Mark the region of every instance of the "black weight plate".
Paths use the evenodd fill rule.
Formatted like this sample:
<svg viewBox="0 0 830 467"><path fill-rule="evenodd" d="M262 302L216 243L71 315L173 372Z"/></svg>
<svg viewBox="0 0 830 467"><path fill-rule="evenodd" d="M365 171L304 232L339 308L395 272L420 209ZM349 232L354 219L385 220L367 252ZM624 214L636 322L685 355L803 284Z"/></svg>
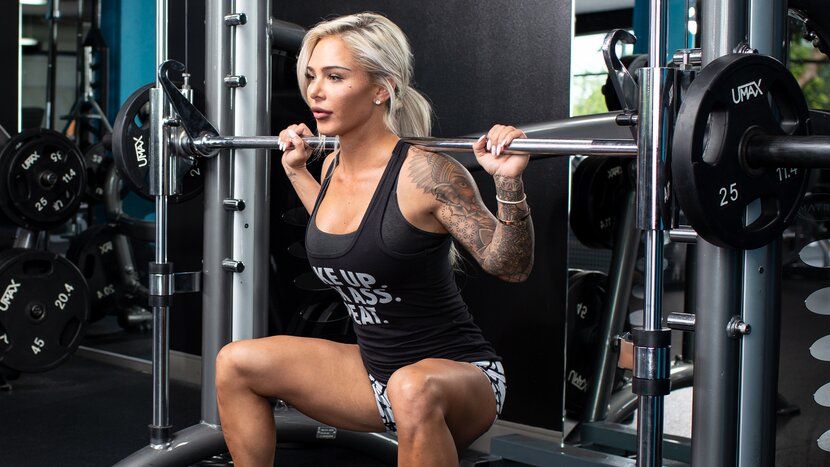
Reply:
<svg viewBox="0 0 830 467"><path fill-rule="evenodd" d="M86 166L86 180L85 199L91 203L98 203L103 201L106 179L108 170L113 162L103 143L99 143L89 147L84 154L84 158Z"/></svg>
<svg viewBox="0 0 830 467"><path fill-rule="evenodd" d="M767 244L780 236L796 215L808 181L808 170L791 168L751 168L741 154L741 142L749 134L757 133L771 135L806 135L809 112L797 82L783 64L769 57L755 54L736 54L718 58L703 68L686 92L674 130L672 165L674 192L691 225L707 241L716 245L741 249L755 249Z"/></svg>
<svg viewBox="0 0 830 467"><path fill-rule="evenodd" d="M118 243L116 239L119 230L112 225L100 224L91 227L70 241L70 246L66 254L66 258L76 265L86 280L90 294L90 313L89 322L95 322L119 308L119 303L126 293L118 258Z"/></svg>
<svg viewBox="0 0 830 467"><path fill-rule="evenodd" d="M586 401L587 392L593 382L594 362L600 343L598 339L599 326L606 298L607 277L604 273L596 271L587 271L573 275L569 278L567 314L568 325L567 344L565 403L566 411L570 417L579 418Z"/></svg>
<svg viewBox="0 0 830 467"><path fill-rule="evenodd" d="M615 227L623 207L622 202L626 199L625 192L631 189L627 172L628 162L620 158L589 157L579 164L574 172L570 218L572 230L581 243L591 248L612 248Z"/></svg>
<svg viewBox="0 0 830 467"><path fill-rule="evenodd" d="M89 313L89 299L87 286L82 275L74 265L63 257L51 252L31 250L14 249L3 252L0 257L0 364L21 372L35 372L48 370L57 366L70 356L78 346L86 330Z"/></svg>
<svg viewBox="0 0 830 467"><path fill-rule="evenodd" d="M118 172L130 188L140 195L148 199L153 199L150 184L150 170L149 158L151 130L150 119L150 91L155 84L146 84L130 95L119 110L113 126L112 151ZM170 202L179 202L191 199L203 190L203 178L197 159L180 157L177 176L181 182L180 193L169 197Z"/></svg>
<svg viewBox="0 0 830 467"><path fill-rule="evenodd" d="M86 170L83 157L76 145L64 136L54 131L45 129L31 129L14 136L0 152L0 173L5 175L2 179L4 186L0 188L0 207L10 220L23 227L39 230L48 230L62 225L76 213L86 186Z"/></svg>

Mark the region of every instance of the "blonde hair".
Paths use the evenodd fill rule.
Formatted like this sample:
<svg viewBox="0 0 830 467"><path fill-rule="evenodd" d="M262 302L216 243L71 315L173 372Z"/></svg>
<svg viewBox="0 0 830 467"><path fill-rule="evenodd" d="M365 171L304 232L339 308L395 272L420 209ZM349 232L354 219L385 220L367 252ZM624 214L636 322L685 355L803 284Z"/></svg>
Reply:
<svg viewBox="0 0 830 467"><path fill-rule="evenodd" d="M309 82L306 71L313 49L322 38L334 36L342 39L359 65L367 72L375 83L386 87L390 97L386 105L384 120L387 127L398 136L408 136L421 137L431 135L432 111L429 101L411 86L413 71L411 49L407 38L401 29L389 19L377 13L367 12L340 17L319 23L305 35L297 61L297 78L304 99L308 103L306 92Z"/></svg>

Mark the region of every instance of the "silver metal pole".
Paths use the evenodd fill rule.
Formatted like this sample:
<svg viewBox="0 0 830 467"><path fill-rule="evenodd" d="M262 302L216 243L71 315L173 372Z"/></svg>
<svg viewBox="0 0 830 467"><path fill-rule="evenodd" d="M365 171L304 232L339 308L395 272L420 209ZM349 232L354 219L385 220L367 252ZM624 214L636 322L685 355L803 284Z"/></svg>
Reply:
<svg viewBox="0 0 830 467"><path fill-rule="evenodd" d="M223 201L229 197L231 176L230 157L227 151L223 151L213 158L205 158L200 161L204 175L204 222L202 307L203 313L202 336L202 357L201 416L203 422L214 425L220 424L215 391L215 366L216 356L221 347L230 341L230 293L232 274L224 271L221 266L223 260L229 255L230 237L230 214L223 206ZM206 116L222 134L233 132L229 89L224 83L223 78L230 73L229 51L232 28L225 25L224 17L231 12L232 0L208 0L206 7L206 48L205 61L206 65L205 88Z"/></svg>
<svg viewBox="0 0 830 467"><path fill-rule="evenodd" d="M503 154L575 155L587 155L629 157L637 155L637 144L631 140L603 139L518 139L513 141L509 147L503 150ZM193 146L200 150L236 148L253 148L274 149L278 147L278 139L274 136L206 136L193 141ZM441 152L471 152L475 138L427 138L403 137L404 141L427 150ZM305 137L304 140L312 147L321 147L327 150L335 149L336 139L329 137Z"/></svg>
<svg viewBox="0 0 830 467"><path fill-rule="evenodd" d="M780 298L781 280L780 257L781 239L759 249L743 252L742 294L741 304L743 321L752 325L752 332L741 337L737 448L737 466L742 467L773 467L775 462L776 416L780 342ZM785 62L786 45L787 5L786 0L748 0L749 45L761 53Z"/></svg>
<svg viewBox="0 0 830 467"><path fill-rule="evenodd" d="M639 147L637 198L638 206L638 227L645 231L645 266L643 327L641 333L635 332L635 383L642 380L642 388L635 384L635 393L639 394L637 437L637 466L662 466L663 408L663 394L668 393L669 363L666 337L671 335L662 327L662 274L664 230L669 227L667 206L669 187L666 178L670 137L674 113L670 107L674 76L673 71L663 67L666 61L665 28L667 21L667 7L661 0L650 0L649 67L639 70L640 99L638 135ZM644 343L639 345L640 334Z"/></svg>
<svg viewBox="0 0 830 467"><path fill-rule="evenodd" d="M166 100L156 76L156 88L151 91L151 158L154 164L151 168L151 188L154 189L156 217L155 224L155 265L166 265L168 260L167 241L168 216L167 207L168 184L170 169L169 153L166 149L164 124ZM169 303L153 304L153 414L150 445L159 447L167 445L170 441L169 396ZM167 58L168 0L156 0L156 70ZM169 284L162 283L156 292L170 291ZM151 271L158 273L165 277L162 271Z"/></svg>
<svg viewBox="0 0 830 467"><path fill-rule="evenodd" d="M232 213L231 260L244 266L233 271L231 299L232 340L260 337L267 331L270 205L270 161L267 150L241 149L234 151L231 196L245 202L245 209ZM245 13L248 22L233 27L231 76L241 78L229 82L246 82L245 87L234 87L231 92L234 135L257 135L270 133L270 88L271 50L270 39L267 33L270 16L270 2L265 0L236 0L236 13Z"/></svg>
<svg viewBox="0 0 830 467"><path fill-rule="evenodd" d="M736 465L738 341L729 337L726 330L731 318L739 313L740 261L739 253L735 250L720 248L698 238L696 249L697 270L696 293L695 365L692 427L692 462L694 467L707 467L715 465ZM744 0L704 1L701 13L701 36L702 62L705 66L716 58L729 53L746 38L746 13Z"/></svg>
<svg viewBox="0 0 830 467"><path fill-rule="evenodd" d="M56 89L57 53L57 37L58 21L60 18L60 0L49 0L47 6L47 18L49 26L47 58L47 80L46 93L45 124L47 129L53 129L55 122Z"/></svg>

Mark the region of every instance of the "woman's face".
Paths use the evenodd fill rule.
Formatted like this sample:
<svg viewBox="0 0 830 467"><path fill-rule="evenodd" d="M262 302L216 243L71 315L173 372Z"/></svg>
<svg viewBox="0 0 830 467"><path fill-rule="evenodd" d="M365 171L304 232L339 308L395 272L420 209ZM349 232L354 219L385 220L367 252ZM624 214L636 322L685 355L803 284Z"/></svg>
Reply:
<svg viewBox="0 0 830 467"><path fill-rule="evenodd" d="M378 96L379 87L371 82L368 73L359 67L343 40L336 36L322 38L315 46L310 57L306 71L308 82L306 96L320 133L326 135L344 135L366 123L379 108L373 102Z"/></svg>

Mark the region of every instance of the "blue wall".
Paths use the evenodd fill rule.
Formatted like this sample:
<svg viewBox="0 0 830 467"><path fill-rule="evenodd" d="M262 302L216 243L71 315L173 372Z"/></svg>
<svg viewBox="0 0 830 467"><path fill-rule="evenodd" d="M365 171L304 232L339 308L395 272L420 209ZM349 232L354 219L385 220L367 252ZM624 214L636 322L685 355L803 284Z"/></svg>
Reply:
<svg viewBox="0 0 830 467"><path fill-rule="evenodd" d="M110 77L107 115L113 120L121 105L131 93L141 86L154 80L155 58L155 2L143 0L102 0L102 32L110 48Z"/></svg>

